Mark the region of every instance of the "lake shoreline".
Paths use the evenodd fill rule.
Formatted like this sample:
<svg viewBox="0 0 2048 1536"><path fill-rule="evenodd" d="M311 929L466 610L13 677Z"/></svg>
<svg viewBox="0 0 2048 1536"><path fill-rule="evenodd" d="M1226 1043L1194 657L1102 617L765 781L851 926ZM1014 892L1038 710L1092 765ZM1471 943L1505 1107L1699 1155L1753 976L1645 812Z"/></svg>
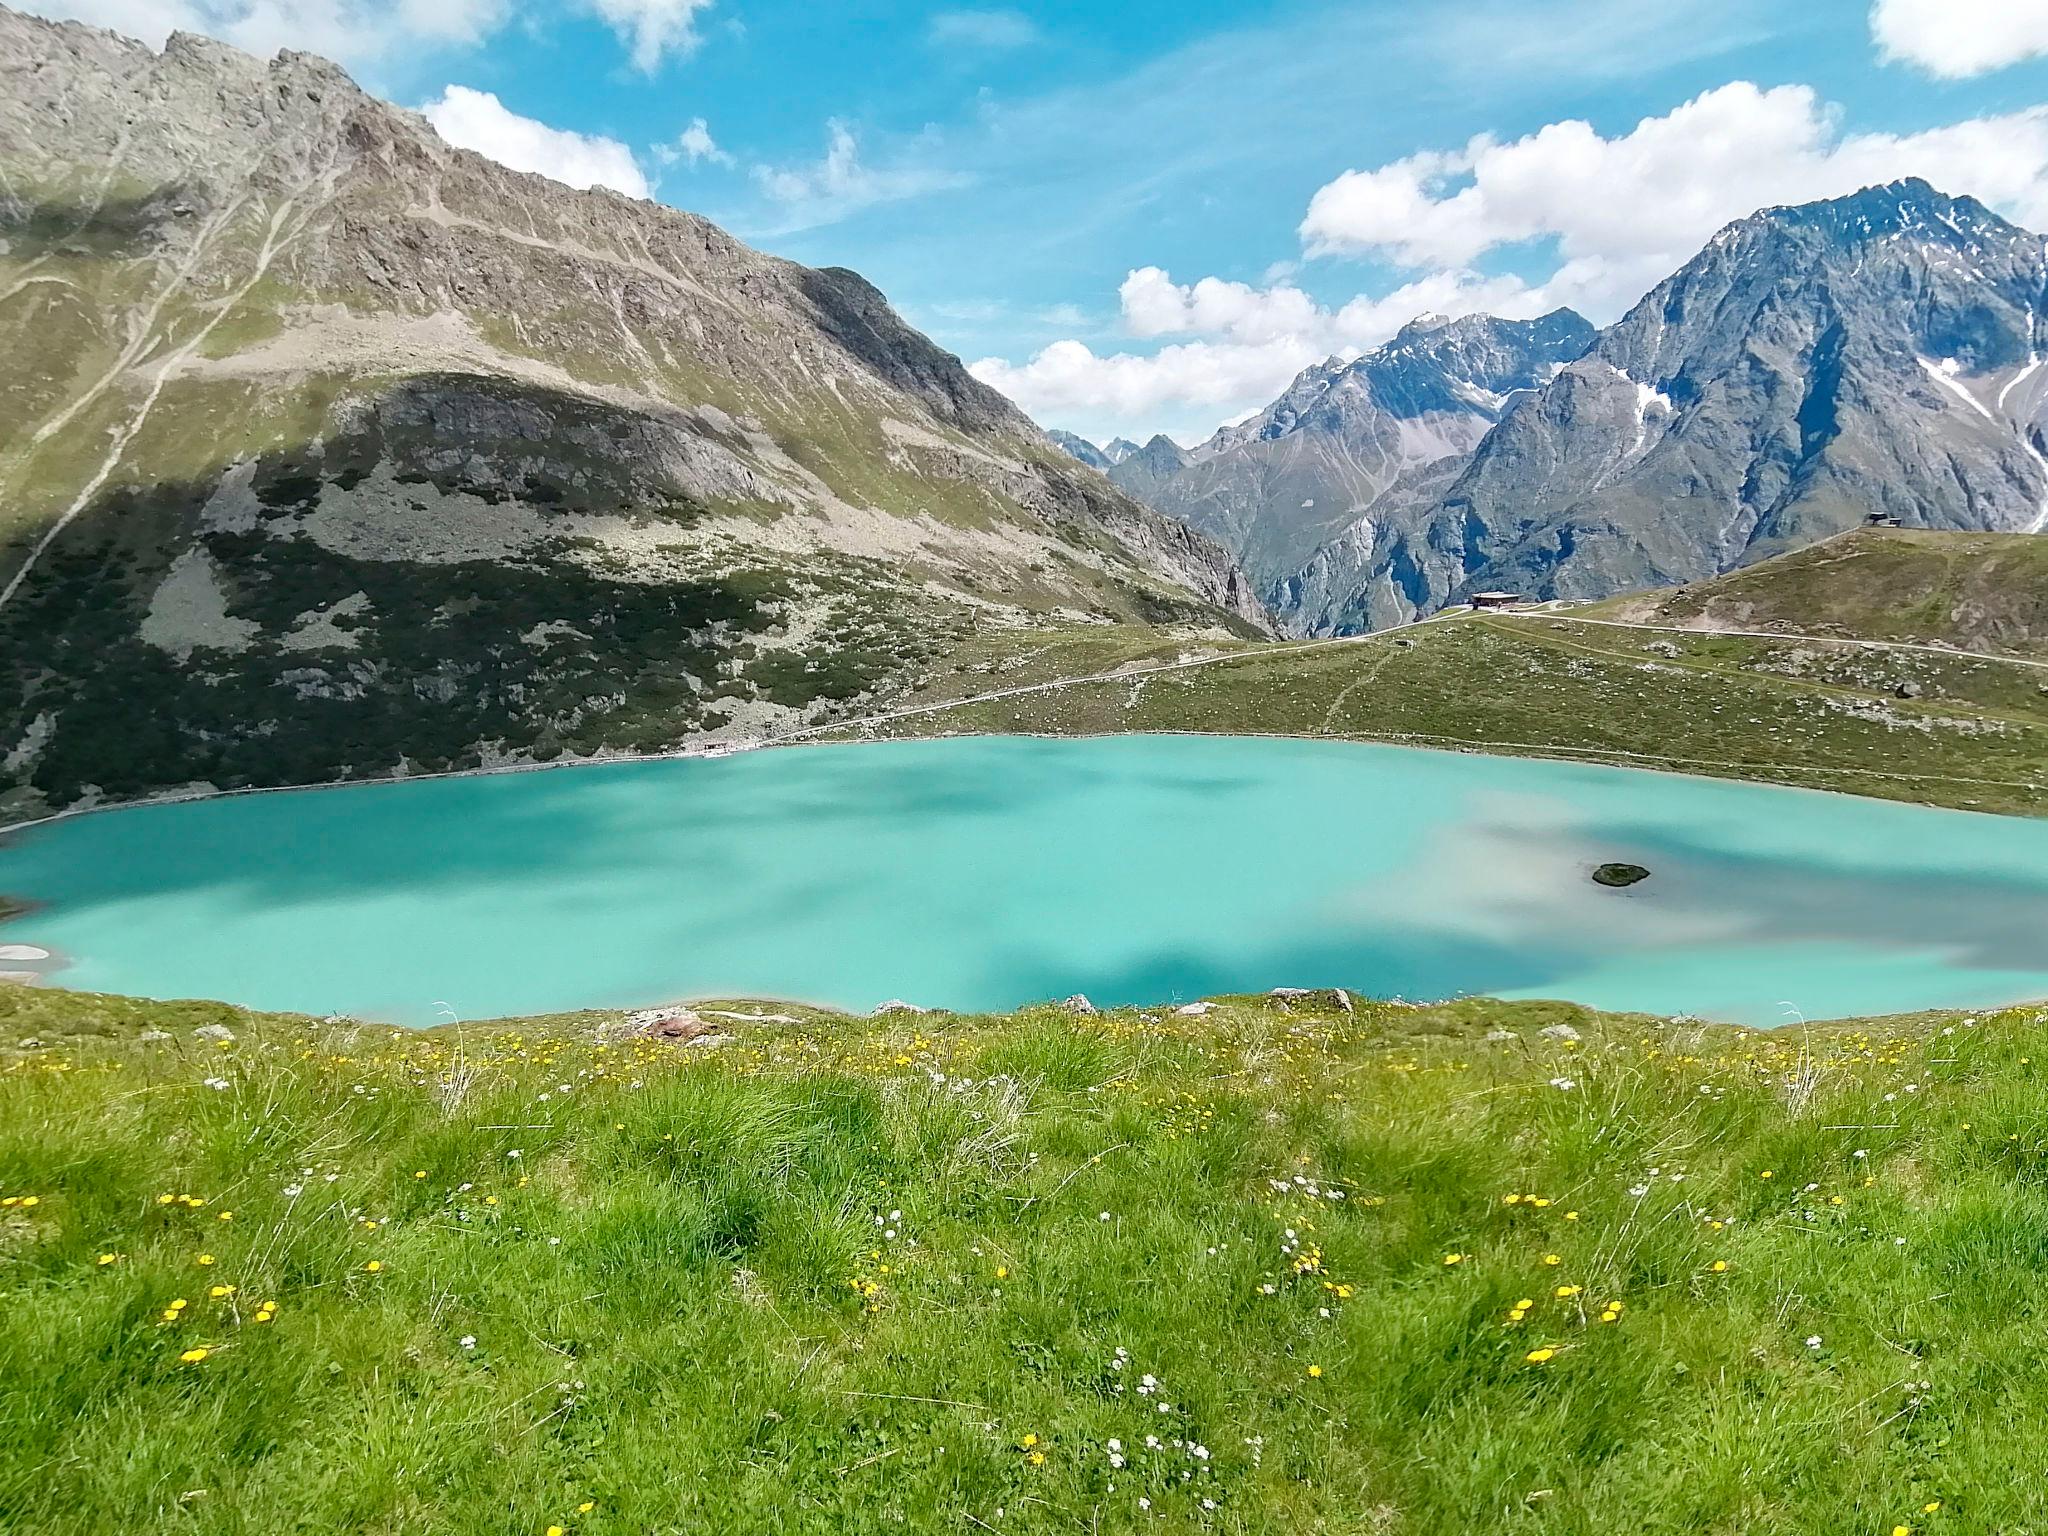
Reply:
<svg viewBox="0 0 2048 1536"><path fill-rule="evenodd" d="M1731 773L1720 774L1654 766L1657 760L1608 749L1547 746L1512 751L1427 737L1333 735L1307 732L1164 730L1085 732L978 731L895 736L832 735L860 730L858 721L755 742L684 748L654 753L621 753L319 782L230 788L190 788L66 809L48 815L0 825L0 850L16 834L86 817L145 808L206 803L228 799L498 777L539 772L690 761L715 761L767 751L813 747L876 746L947 740L1018 740L1065 742L1127 739L1266 740L1392 747L1444 755L1542 761L1621 769L1704 782L1745 784L1947 813L1993 817L2023 823L2044 819L2006 812L1902 799ZM1786 768L1782 771L1853 777L1893 777L1907 781L1922 777L1834 767ZM0 906L0 923L13 916Z"/></svg>

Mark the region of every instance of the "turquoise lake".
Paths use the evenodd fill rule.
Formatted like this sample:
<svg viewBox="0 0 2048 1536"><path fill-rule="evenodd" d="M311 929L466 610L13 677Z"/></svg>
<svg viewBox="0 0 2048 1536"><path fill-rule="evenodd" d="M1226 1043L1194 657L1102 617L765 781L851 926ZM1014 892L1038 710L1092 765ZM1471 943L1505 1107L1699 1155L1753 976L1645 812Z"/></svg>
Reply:
<svg viewBox="0 0 2048 1536"><path fill-rule="evenodd" d="M1158 1003L1288 984L1421 999L1485 992L1759 1023L2048 997L2048 824L1639 771L1334 742L1188 737L1121 737L1071 741L989 738L823 747L244 797L113 811L21 831L0 842L0 891L41 905L0 928L0 944L50 948L52 979L77 988L419 1023L717 995L789 998L865 1010L888 998L967 1011L1085 992L1099 1004ZM1645 864L1653 879L1622 893L1592 884L1589 868L1608 859Z"/></svg>

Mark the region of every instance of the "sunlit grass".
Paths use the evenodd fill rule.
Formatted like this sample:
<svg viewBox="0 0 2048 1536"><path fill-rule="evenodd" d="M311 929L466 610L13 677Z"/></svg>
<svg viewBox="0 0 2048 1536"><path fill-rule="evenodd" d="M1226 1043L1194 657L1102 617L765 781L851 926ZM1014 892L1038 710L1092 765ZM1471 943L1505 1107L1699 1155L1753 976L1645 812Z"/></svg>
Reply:
<svg viewBox="0 0 2048 1536"><path fill-rule="evenodd" d="M1340 1005L1328 995L1101 1014L736 1021L718 1047L630 1038L608 1014L418 1036L223 1010L0 992L0 1037L39 1040L0 1063L0 1530L583 1532L656 1531L1964 1531L2033 1528L2048 1511L2014 1431L2048 1415L2039 1341L2048 1249L2048 1017L2029 1009L1767 1035L1534 1004Z"/></svg>

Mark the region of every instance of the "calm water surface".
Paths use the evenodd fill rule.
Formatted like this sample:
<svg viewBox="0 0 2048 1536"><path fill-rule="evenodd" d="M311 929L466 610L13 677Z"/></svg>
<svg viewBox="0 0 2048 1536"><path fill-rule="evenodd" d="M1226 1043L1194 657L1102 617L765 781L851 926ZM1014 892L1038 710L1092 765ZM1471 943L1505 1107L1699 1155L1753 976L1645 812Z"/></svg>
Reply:
<svg viewBox="0 0 2048 1536"><path fill-rule="evenodd" d="M29 831L0 842L0 891L45 905L0 928L0 943L50 947L65 986L422 1023L448 1009L470 1018L717 994L784 997L864 1009L891 997L967 1011L1084 992L1099 1003L1154 1003L1227 991L1330 985L1417 999L1486 992L1756 1022L2048 998L2048 824L1636 771L1343 743L1228 738L1126 737L1063 742L997 738L788 749L737 756L258 796L111 812ZM1587 871L1607 859L1646 864L1655 877L1626 893L1594 886Z"/></svg>

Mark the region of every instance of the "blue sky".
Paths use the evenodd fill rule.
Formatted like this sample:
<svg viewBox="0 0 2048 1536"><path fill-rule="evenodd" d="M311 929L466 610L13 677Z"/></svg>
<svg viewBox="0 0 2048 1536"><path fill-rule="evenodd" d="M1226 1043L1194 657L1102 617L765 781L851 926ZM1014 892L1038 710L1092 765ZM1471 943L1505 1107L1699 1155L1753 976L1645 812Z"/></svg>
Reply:
<svg viewBox="0 0 2048 1536"><path fill-rule="evenodd" d="M2048 0L1361 0L1246 7L1202 0L978 6L857 0L31 0L32 7L153 36L178 23L263 51L285 44L338 55L374 91L430 113L451 139L566 179L601 180L706 214L757 245L809 263L853 266L879 284L909 317L1046 422L1102 437L1165 430L1189 442L1272 397L1307 362L1373 345L1421 308L1533 313L1566 301L1607 322L1729 217L1912 172L2048 228Z"/></svg>

